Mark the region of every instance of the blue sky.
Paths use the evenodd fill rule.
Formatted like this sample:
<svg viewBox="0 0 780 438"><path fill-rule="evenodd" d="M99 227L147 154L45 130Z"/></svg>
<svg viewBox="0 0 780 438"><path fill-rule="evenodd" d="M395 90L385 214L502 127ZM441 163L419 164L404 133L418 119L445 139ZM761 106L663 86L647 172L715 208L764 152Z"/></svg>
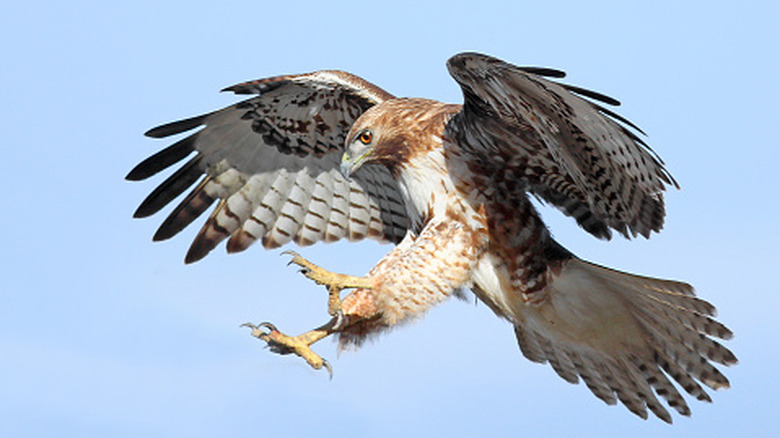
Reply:
<svg viewBox="0 0 780 438"><path fill-rule="evenodd" d="M0 20L0 97L3 158L0 273L0 434L11 437L154 436L421 436L429 434L508 436L778 436L777 394L778 290L776 285L780 183L778 55L778 2L483 2L470 6L444 2L315 2L45 2L5 2ZM567 385L547 366L530 363L518 352L510 326L483 306L454 299L430 311L424 319L391 332L357 352L338 353L330 341L315 347L335 368L333 381L294 358L271 355L238 324L270 320L293 334L325 321L325 293L283 265L286 259L257 247L232 257L219 250L193 266L181 262L197 226L168 242L153 244L150 237L164 216L132 221L133 209L158 182L128 183L122 178L137 162L168 144L141 136L151 126L226 106L237 99L216 91L239 81L333 67L354 72L396 94L459 102L462 96L443 65L448 56L467 50L482 51L518 64L557 67L570 73L567 81L615 96L624 103L619 112L642 127L683 188L668 194L667 228L650 240L599 242L553 211L543 212L556 238L580 257L628 271L689 281L720 309L720 317L737 335L729 344L741 362L727 371L734 388L714 394L714 405L690 401L695 415L669 426L657 420L641 421L621 407L607 407L582 386ZM323 245L303 249L302 254L332 270L364 274L390 247L366 243Z"/></svg>

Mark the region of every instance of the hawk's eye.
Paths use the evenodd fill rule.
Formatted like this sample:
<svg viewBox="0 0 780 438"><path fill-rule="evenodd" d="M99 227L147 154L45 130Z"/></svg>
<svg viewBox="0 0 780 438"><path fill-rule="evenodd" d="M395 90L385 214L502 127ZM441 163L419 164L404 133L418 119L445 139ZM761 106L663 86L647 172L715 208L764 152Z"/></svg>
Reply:
<svg viewBox="0 0 780 438"><path fill-rule="evenodd" d="M365 130L364 131L360 133L359 138L358 136L359 141L366 145L370 144L372 140L372 135L371 131Z"/></svg>

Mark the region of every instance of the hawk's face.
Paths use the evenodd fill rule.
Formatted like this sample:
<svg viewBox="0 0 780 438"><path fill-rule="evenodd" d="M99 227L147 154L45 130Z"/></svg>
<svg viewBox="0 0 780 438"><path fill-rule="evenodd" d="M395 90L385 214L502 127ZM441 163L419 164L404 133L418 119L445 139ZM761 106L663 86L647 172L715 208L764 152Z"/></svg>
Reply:
<svg viewBox="0 0 780 438"><path fill-rule="evenodd" d="M346 139L345 151L342 157L340 171L347 178L365 164L370 163L381 163L392 167L400 162L404 161L406 146L405 136L402 128L404 124L397 120L399 115L398 108L401 99L395 99L389 106L387 102L370 108L355 121Z"/></svg>
<svg viewBox="0 0 780 438"><path fill-rule="evenodd" d="M366 162L371 160L376 147L374 132L372 128L367 127L357 130L355 134L350 133L346 143L345 151L342 157L340 168L341 173L347 178Z"/></svg>
<svg viewBox="0 0 780 438"><path fill-rule="evenodd" d="M449 116L460 110L459 106L438 103L427 99L411 98L390 99L370 108L355 121L346 139L345 151L341 163L341 171L346 176L350 175L365 163L380 163L388 167L393 172L401 166L407 165L414 154L422 153L441 144L431 140L433 136L441 133Z"/></svg>

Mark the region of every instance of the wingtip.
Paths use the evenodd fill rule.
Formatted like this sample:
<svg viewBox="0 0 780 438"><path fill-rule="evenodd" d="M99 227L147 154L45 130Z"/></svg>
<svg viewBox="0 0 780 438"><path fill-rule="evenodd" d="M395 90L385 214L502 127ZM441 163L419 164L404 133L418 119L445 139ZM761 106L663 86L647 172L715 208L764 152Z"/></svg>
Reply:
<svg viewBox="0 0 780 438"><path fill-rule="evenodd" d="M132 216L135 219L140 219L148 217L152 215L154 213L150 213L143 208L141 208L145 206L143 204L137 208L134 212Z"/></svg>
<svg viewBox="0 0 780 438"><path fill-rule="evenodd" d="M172 135L167 131L169 131L169 127L178 122L174 122L154 127L148 130L144 134L144 136L152 138L163 138L167 136Z"/></svg>
<svg viewBox="0 0 780 438"><path fill-rule="evenodd" d="M235 90L242 84L238 84L230 86L229 86L219 90L220 93L231 92L235 93L236 94L240 94L235 92L237 91Z"/></svg>
<svg viewBox="0 0 780 438"><path fill-rule="evenodd" d="M280 87L290 82L294 75L282 75L268 78L244 82L223 88L220 92L231 92L237 95L264 94Z"/></svg>
<svg viewBox="0 0 780 438"><path fill-rule="evenodd" d="M169 233L165 231L163 227L160 227L155 233L152 238L153 243L154 242L159 242L167 240L171 238L176 233Z"/></svg>
<svg viewBox="0 0 780 438"><path fill-rule="evenodd" d="M518 67L522 71L540 76L561 79L566 77L566 73L564 71L552 68L540 67Z"/></svg>
<svg viewBox="0 0 780 438"><path fill-rule="evenodd" d="M140 169L139 170L139 166L135 166L125 177L125 180L130 181L139 181L145 179L146 175L147 174Z"/></svg>
<svg viewBox="0 0 780 438"><path fill-rule="evenodd" d="M620 106L621 102L613 97L594 91L580 87L568 84L562 84L560 85L571 92L596 100L612 106Z"/></svg>
<svg viewBox="0 0 780 438"><path fill-rule="evenodd" d="M192 264L204 258L211 250L203 251L201 247L193 245L190 249L185 256L184 261L185 264Z"/></svg>
<svg viewBox="0 0 780 438"><path fill-rule="evenodd" d="M143 135L147 137L154 138L161 138L165 136L160 134L160 128L165 125L161 125L163 126L158 126L150 129L146 131Z"/></svg>
<svg viewBox="0 0 780 438"><path fill-rule="evenodd" d="M133 214L133 218L138 219L149 217L153 215L162 209L166 205L158 201L159 196L152 196L156 194L154 192L144 199L134 212Z"/></svg>
<svg viewBox="0 0 780 438"><path fill-rule="evenodd" d="M204 124L205 120L214 113L200 115L164 124L150 129L144 133L145 136L153 138L162 138L188 131Z"/></svg>

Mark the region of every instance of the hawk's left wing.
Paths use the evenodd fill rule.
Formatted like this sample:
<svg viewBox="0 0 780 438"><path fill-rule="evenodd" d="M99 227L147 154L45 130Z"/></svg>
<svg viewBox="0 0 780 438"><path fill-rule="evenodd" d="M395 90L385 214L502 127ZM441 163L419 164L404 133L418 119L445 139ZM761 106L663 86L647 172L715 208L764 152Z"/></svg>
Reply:
<svg viewBox="0 0 780 438"><path fill-rule="evenodd" d="M447 63L450 73L462 88L465 100L462 111L455 120L456 128L467 136L464 146L495 162L496 174L507 174L507 184L523 180L530 191L557 206L597 237L609 237L609 227L625 234L649 236L650 232L661 230L665 213L662 192L667 184L676 184L661 162L628 127L639 129L615 113L574 93L612 104L620 104L616 100L592 91L550 81L541 76L563 77L564 73L556 70L515 66L495 58L475 53L464 53L452 57Z"/></svg>

